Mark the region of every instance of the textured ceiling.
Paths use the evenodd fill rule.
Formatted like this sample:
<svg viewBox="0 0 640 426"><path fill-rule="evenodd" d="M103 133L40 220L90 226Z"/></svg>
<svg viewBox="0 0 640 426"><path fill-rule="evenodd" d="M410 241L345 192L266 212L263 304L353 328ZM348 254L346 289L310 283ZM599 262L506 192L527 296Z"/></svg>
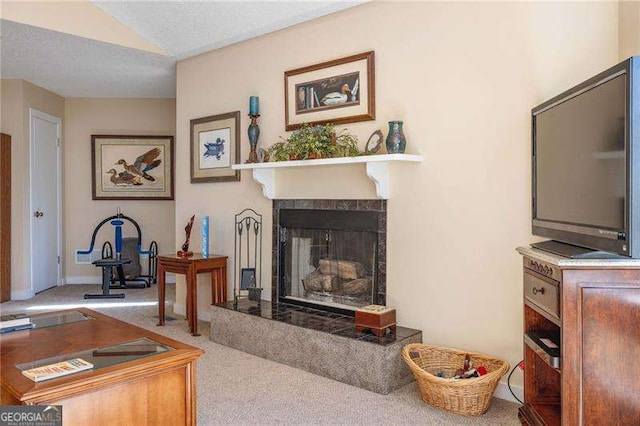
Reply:
<svg viewBox="0 0 640 426"><path fill-rule="evenodd" d="M360 4L362 0L354 1L228 1L177 2L173 1L92 1L95 5L157 46L168 52L170 56L161 55L2 19L0 23L0 76L4 79L23 79L66 97L137 97L160 98L175 97L175 61L271 32Z"/></svg>
<svg viewBox="0 0 640 426"><path fill-rule="evenodd" d="M3 79L23 79L52 91L65 97L105 97L170 98L175 97L175 60L170 57L53 31L5 20L0 20L0 74Z"/></svg>
<svg viewBox="0 0 640 426"><path fill-rule="evenodd" d="M255 37L360 4L363 0L357 1L230 1L180 2L170 1L106 1L92 0L92 2L140 35L160 47L179 60Z"/></svg>

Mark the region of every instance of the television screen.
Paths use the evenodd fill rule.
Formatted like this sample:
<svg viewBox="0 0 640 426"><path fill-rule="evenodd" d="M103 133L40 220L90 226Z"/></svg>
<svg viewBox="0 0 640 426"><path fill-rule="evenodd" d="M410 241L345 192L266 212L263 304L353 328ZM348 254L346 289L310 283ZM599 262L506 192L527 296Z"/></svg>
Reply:
<svg viewBox="0 0 640 426"><path fill-rule="evenodd" d="M625 119L627 100L627 74L622 74L552 105L534 115L534 202L533 219L619 231L625 231L625 202L627 190L625 143Z"/></svg>

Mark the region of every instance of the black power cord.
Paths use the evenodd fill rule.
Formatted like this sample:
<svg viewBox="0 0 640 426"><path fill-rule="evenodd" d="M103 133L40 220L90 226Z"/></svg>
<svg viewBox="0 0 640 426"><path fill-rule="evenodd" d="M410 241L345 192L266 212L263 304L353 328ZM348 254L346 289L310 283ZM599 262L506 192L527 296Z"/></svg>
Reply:
<svg viewBox="0 0 640 426"><path fill-rule="evenodd" d="M511 388L510 381L512 375L516 368L520 367L524 361L523 359L522 361L518 362L512 369L508 376L507 383L509 390L515 399L521 404L523 404L523 400L522 402L515 394Z"/></svg>

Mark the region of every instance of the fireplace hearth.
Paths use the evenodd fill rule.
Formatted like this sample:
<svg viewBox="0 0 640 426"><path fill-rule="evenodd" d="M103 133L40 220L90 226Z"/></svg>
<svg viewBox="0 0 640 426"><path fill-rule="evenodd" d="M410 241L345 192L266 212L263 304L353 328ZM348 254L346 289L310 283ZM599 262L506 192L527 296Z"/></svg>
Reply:
<svg viewBox="0 0 640 426"><path fill-rule="evenodd" d="M273 269L275 293L272 300L352 315L358 307L374 304L386 304L386 200L274 200L274 256Z"/></svg>
<svg viewBox="0 0 640 426"><path fill-rule="evenodd" d="M386 232L387 206L385 200L273 200L273 215L272 302L258 304L243 299L236 307L231 301L212 306L211 325L211 339L215 342L371 391L386 394L412 381L412 374L403 361L401 351L406 344L422 342L421 331L398 326L394 331L381 336L356 329L354 317L356 307L365 304L386 304Z"/></svg>
<svg viewBox="0 0 640 426"><path fill-rule="evenodd" d="M316 374L382 394L386 394L414 380L411 372L403 361L401 354L402 348L408 344L422 342L422 331L398 326L395 332L379 337L373 334L356 331L353 317L294 305L275 302L264 302L259 305L243 298L236 307L232 301L212 305L211 326L211 341Z"/></svg>

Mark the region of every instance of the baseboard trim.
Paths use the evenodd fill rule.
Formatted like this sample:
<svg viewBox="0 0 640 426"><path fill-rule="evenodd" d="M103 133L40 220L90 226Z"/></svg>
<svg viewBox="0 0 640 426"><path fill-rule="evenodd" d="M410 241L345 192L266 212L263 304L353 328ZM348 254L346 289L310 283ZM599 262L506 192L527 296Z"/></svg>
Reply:
<svg viewBox="0 0 640 426"><path fill-rule="evenodd" d="M95 276L70 276L65 278L64 283L65 285L84 284L101 284L101 277Z"/></svg>
<svg viewBox="0 0 640 426"><path fill-rule="evenodd" d="M70 284L70 285L81 284L102 284L102 279L98 276L70 276L65 278L64 283L65 285ZM175 283L175 275L171 276L167 276L165 282L171 284Z"/></svg>
<svg viewBox="0 0 640 426"><path fill-rule="evenodd" d="M498 398L512 402L519 403L514 397L509 390L508 383L500 382L496 388L494 393L494 397ZM518 398L522 401L524 400L524 391L522 386L511 385L512 390Z"/></svg>
<svg viewBox="0 0 640 426"><path fill-rule="evenodd" d="M35 294L32 290L28 289L29 290L24 290L20 291L14 290L11 291L11 300L26 300L30 299L35 296Z"/></svg>
<svg viewBox="0 0 640 426"><path fill-rule="evenodd" d="M202 306L199 306L198 311L198 321L210 322L210 309L203 309ZM186 316L186 305L182 303L173 302L173 312L178 315Z"/></svg>
<svg viewBox="0 0 640 426"><path fill-rule="evenodd" d="M173 308L174 313L181 315L186 316L186 305L181 303L175 302L174 301Z"/></svg>

